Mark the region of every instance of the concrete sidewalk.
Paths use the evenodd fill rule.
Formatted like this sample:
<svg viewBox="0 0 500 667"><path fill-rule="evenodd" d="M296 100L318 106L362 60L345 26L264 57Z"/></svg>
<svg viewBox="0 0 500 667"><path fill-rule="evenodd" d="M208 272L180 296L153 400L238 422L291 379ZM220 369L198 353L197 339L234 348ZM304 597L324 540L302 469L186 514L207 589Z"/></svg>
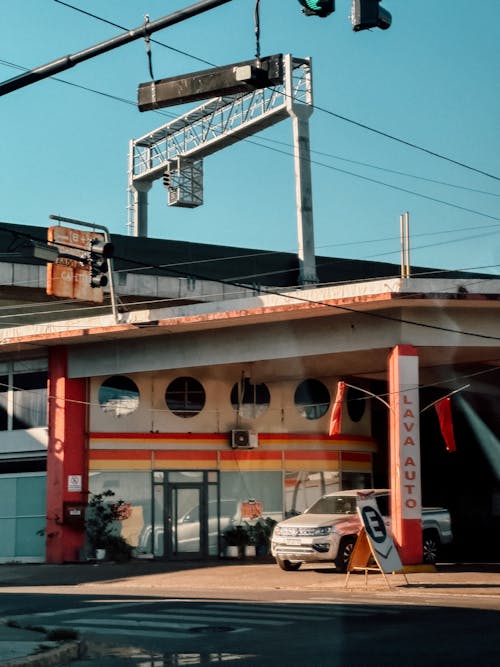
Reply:
<svg viewBox="0 0 500 667"><path fill-rule="evenodd" d="M500 564L439 564L435 571L420 571L407 573L408 586L402 574L387 575L388 582L379 574L369 574L367 584L363 575L351 574L349 588L345 587L346 575L337 573L334 567L303 566L298 572L284 572L270 559L244 561L220 560L212 562L181 562L133 561L129 563L70 563L62 565L33 565L11 564L0 565L0 594L30 593L37 596L49 592L59 594L148 596L250 600L283 599L305 602L323 596L325 602L388 603L444 606L500 610ZM85 649L84 641L72 640L55 641L41 629L21 628L1 610L0 617L0 665L40 667L65 663L77 658Z"/></svg>

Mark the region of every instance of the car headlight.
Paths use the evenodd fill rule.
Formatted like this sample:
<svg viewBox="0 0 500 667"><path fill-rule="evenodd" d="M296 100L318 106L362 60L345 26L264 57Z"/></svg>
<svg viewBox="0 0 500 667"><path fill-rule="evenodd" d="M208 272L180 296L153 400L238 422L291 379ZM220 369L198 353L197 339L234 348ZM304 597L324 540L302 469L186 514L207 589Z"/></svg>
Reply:
<svg viewBox="0 0 500 667"><path fill-rule="evenodd" d="M324 526L326 527L318 527L314 529L314 536L323 536L331 534L332 530L333 529L329 526Z"/></svg>

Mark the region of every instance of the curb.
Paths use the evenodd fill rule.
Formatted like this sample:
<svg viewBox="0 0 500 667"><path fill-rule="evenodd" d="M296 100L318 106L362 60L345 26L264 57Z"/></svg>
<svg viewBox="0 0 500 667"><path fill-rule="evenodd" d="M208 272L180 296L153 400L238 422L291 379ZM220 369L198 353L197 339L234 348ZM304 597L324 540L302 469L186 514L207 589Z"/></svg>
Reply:
<svg viewBox="0 0 500 667"><path fill-rule="evenodd" d="M52 649L38 653L13 659L5 662L0 662L0 667L49 667L56 665L63 664L82 657L86 654L87 648L85 640L77 640L75 641L68 641Z"/></svg>

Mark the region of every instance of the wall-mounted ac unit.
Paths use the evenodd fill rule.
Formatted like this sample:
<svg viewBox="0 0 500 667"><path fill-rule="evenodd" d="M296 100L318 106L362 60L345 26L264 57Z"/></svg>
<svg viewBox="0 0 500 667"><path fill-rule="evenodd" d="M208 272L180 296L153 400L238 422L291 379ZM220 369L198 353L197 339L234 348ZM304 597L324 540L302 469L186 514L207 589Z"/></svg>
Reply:
<svg viewBox="0 0 500 667"><path fill-rule="evenodd" d="M245 449L256 448L258 447L258 434L248 430L240 429L233 429L231 432L231 448Z"/></svg>

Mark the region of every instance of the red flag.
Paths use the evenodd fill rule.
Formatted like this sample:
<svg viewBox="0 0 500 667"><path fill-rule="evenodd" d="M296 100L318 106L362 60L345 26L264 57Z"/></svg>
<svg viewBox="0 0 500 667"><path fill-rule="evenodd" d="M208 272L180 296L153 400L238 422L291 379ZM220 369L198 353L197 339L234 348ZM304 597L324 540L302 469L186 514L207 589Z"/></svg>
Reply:
<svg viewBox="0 0 500 667"><path fill-rule="evenodd" d="M339 381L337 387L337 392L331 415L329 429L329 436L333 436L341 433L342 423L342 415L343 403L345 391L345 384L343 381Z"/></svg>
<svg viewBox="0 0 500 667"><path fill-rule="evenodd" d="M445 445L448 452L452 452L456 451L456 444L455 442L453 426L451 410L451 400L449 396L442 399L435 404L435 406L439 421L442 435L445 442Z"/></svg>

